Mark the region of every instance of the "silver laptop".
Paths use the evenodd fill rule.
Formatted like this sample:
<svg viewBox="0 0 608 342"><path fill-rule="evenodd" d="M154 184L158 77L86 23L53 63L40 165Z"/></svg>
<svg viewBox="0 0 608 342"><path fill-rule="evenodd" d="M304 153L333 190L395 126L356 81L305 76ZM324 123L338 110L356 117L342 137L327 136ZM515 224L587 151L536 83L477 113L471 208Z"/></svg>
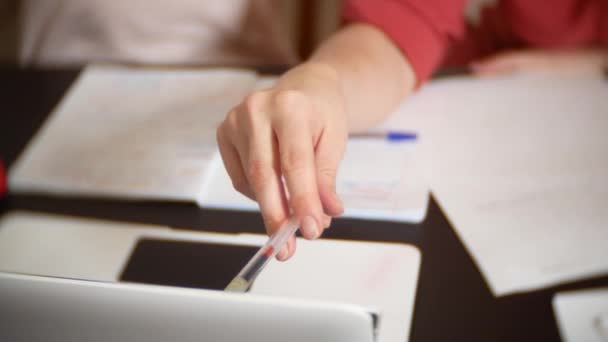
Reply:
<svg viewBox="0 0 608 342"><path fill-rule="evenodd" d="M14 274L0 272L0 341L167 341L270 342L274 341L307 342L370 342L374 340L373 317L361 307L256 295L171 287L120 283L109 283Z"/></svg>

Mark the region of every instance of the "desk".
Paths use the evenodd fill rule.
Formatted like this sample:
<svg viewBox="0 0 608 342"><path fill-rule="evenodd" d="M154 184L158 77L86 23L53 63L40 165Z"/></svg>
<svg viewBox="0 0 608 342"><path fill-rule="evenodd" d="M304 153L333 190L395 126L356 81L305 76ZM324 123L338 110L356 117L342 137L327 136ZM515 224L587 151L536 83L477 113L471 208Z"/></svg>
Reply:
<svg viewBox="0 0 608 342"><path fill-rule="evenodd" d="M411 333L411 341L448 340L512 340L557 341L559 336L551 305L553 293L559 291L608 285L608 276L557 286L546 290L497 298L493 297L478 270L435 201L431 199L427 219L420 225L356 220L336 219L324 236L337 239L404 242L418 246L423 255ZM0 201L0 213L18 209L96 218L166 225L179 228L233 233L240 232L263 232L263 223L258 214L199 209L193 204L154 202L133 202L72 198L53 198L41 196L18 196L12 195ZM2 107L0 130L0 154L9 168L78 74L78 70L20 70L9 68L0 69L0 96Z"/></svg>

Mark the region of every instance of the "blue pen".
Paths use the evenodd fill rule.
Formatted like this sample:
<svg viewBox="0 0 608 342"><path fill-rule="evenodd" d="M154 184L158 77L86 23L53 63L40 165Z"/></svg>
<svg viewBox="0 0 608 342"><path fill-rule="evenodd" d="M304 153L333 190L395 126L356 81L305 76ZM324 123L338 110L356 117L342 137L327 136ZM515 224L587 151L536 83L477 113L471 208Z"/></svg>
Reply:
<svg viewBox="0 0 608 342"><path fill-rule="evenodd" d="M358 138L369 139L385 139L390 142L398 142L417 141L417 134L413 132L393 131L389 131L387 132L369 132L355 133L350 135L350 137L360 139Z"/></svg>

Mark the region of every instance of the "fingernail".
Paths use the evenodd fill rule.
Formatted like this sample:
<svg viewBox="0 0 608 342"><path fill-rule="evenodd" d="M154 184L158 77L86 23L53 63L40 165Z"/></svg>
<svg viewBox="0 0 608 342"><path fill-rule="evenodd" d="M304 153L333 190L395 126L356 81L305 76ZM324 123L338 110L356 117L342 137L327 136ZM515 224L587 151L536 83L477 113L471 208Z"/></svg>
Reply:
<svg viewBox="0 0 608 342"><path fill-rule="evenodd" d="M316 239L319 234L319 228L317 223L314 217L310 216L305 216L301 223L301 231L304 237L308 239Z"/></svg>
<svg viewBox="0 0 608 342"><path fill-rule="evenodd" d="M328 228L330 225L332 220L331 216L325 215L324 216L324 220L323 224L324 228Z"/></svg>
<svg viewBox="0 0 608 342"><path fill-rule="evenodd" d="M277 260L282 261L283 261L287 258L288 252L288 247L286 243L285 245L283 245L281 249L276 255Z"/></svg>

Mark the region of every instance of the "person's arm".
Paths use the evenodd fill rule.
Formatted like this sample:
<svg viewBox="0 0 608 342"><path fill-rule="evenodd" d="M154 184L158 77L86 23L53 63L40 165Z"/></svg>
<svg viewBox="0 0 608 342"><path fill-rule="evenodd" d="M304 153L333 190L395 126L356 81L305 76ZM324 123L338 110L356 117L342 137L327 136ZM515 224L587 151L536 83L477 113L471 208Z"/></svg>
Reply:
<svg viewBox="0 0 608 342"><path fill-rule="evenodd" d="M346 27L337 33L320 46L310 59L307 64L316 64L320 67L328 69L334 73L343 91L345 108L348 117L349 131L356 131L368 128L382 119L408 94L412 91L417 81L413 68L403 53L386 34L375 27L367 24L359 24L355 23Z"/></svg>
<svg viewBox="0 0 608 342"><path fill-rule="evenodd" d="M290 207L302 222L302 235L310 239L318 237L329 224L332 216L339 215L344 209L334 189L338 165L342 158L349 130L362 129L381 119L412 89L415 83L415 76L405 57L385 34L370 25L354 24L345 27L325 42L309 60L285 73L271 89L254 92L229 113L217 132L218 142L225 166L236 190L258 201L269 235L288 217ZM292 238L284 251L279 252L278 258L284 260L294 253L296 240ZM280 181L283 175L290 197L288 203Z"/></svg>
<svg viewBox="0 0 608 342"><path fill-rule="evenodd" d="M269 89L253 92L229 113L216 133L224 164L236 189L259 203L268 234L273 234L291 212L300 220L302 236L309 239L317 238L330 223L332 217L342 213L343 207L335 189L337 170L344 153L348 132L365 129L385 116L416 86L426 79L441 60L449 40L463 31L462 14L463 0L347 0L343 15L348 24L323 43L308 61L288 71ZM294 237L276 257L281 260L287 259L296 250Z"/></svg>

